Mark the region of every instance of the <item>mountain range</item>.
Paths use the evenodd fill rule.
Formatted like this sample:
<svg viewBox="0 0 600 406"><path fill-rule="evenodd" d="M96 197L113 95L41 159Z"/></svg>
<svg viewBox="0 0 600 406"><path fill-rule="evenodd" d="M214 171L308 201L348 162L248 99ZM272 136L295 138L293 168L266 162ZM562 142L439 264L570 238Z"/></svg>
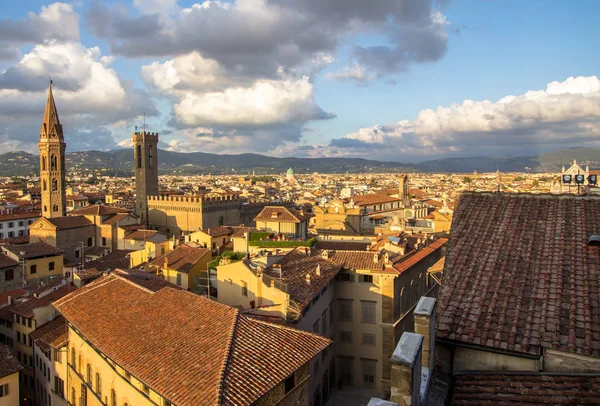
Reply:
<svg viewBox="0 0 600 406"><path fill-rule="evenodd" d="M575 159L581 162L588 162L591 167L600 167L600 149L582 148L571 148L533 156L507 157L482 156L428 160L414 164L397 162L386 162L356 158L279 158L250 153L235 155L204 153L200 152L186 153L159 150L160 174L179 174L183 175L204 174L246 174L254 172L258 174L271 174L284 172L291 167L297 173L330 173L425 172L451 173L492 172L498 170L502 172L559 172L562 161L566 166ZM82 173L99 172L113 176L133 176L133 151L129 149L119 149L106 152L98 151L66 152L66 167L71 171ZM39 156L21 151L13 151L0 155L0 176L25 176L36 175L39 170Z"/></svg>

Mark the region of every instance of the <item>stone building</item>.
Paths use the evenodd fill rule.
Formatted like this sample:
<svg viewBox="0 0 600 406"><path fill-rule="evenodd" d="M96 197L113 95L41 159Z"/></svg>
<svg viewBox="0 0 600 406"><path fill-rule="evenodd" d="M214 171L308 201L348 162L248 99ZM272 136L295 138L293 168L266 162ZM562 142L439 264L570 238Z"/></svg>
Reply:
<svg viewBox="0 0 600 406"><path fill-rule="evenodd" d="M142 224L148 226L148 196L158 196L158 151L157 147L158 143L158 133L143 132L135 132L132 137L134 148L134 161L136 188L136 212L140 218Z"/></svg>
<svg viewBox="0 0 600 406"><path fill-rule="evenodd" d="M62 125L60 123L52 91L52 81L48 89L48 93L44 116L40 131L40 141L38 145L40 153L40 174L42 209L42 216L49 218L64 216L66 212L65 171L65 154L66 144L64 140Z"/></svg>

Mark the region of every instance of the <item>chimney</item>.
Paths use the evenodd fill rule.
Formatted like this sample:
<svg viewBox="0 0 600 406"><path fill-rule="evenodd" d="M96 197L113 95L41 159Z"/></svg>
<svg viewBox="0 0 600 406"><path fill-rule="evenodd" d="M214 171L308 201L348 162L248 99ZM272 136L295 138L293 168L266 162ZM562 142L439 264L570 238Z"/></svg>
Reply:
<svg viewBox="0 0 600 406"><path fill-rule="evenodd" d="M414 311L414 332L423 336L422 367L423 369L427 368L431 371L433 367L435 355L434 353L435 345L435 322L436 298L428 297L423 296L420 299Z"/></svg>
<svg viewBox="0 0 600 406"><path fill-rule="evenodd" d="M168 269L168 257L165 255L164 259L162 260L164 260L163 267L164 269Z"/></svg>
<svg viewBox="0 0 600 406"><path fill-rule="evenodd" d="M310 286L311 282L310 274L306 274L306 282L308 286L309 284Z"/></svg>
<svg viewBox="0 0 600 406"><path fill-rule="evenodd" d="M374 262L374 263L378 263L379 258L377 257L379 257L379 253L375 253L373 258Z"/></svg>
<svg viewBox="0 0 600 406"><path fill-rule="evenodd" d="M395 349L391 359L392 366L391 371L391 389L390 400L400 406L418 406L420 402L421 370L421 352L423 341L423 336L414 333L404 332L401 337L399 342Z"/></svg>
<svg viewBox="0 0 600 406"><path fill-rule="evenodd" d="M317 276L321 276L321 270L320 265L321 264L317 265L316 270L316 274Z"/></svg>
<svg viewBox="0 0 600 406"><path fill-rule="evenodd" d="M327 259L329 259L329 254L327 250L323 250L322 253L322 258Z"/></svg>
<svg viewBox="0 0 600 406"><path fill-rule="evenodd" d="M282 268L281 264L273 264L273 266L272 266L274 271L279 273L279 277L281 280L282 274Z"/></svg>

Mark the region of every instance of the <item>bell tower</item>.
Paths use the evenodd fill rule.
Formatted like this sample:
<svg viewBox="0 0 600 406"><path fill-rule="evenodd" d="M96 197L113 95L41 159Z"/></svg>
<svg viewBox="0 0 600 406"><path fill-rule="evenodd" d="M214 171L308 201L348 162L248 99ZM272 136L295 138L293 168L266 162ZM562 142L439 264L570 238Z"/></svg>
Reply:
<svg viewBox="0 0 600 406"><path fill-rule="evenodd" d="M132 139L134 147L134 160L136 188L136 213L141 219L141 223L148 226L148 207L147 196L158 196L158 162L157 155L158 133L154 133L143 131L133 133Z"/></svg>
<svg viewBox="0 0 600 406"><path fill-rule="evenodd" d="M48 218L64 216L66 208L65 181L65 154L66 144L64 141L62 125L60 123L52 91L52 80L50 82L44 116L40 131L40 140L38 144L40 155L40 182L42 202L42 216Z"/></svg>

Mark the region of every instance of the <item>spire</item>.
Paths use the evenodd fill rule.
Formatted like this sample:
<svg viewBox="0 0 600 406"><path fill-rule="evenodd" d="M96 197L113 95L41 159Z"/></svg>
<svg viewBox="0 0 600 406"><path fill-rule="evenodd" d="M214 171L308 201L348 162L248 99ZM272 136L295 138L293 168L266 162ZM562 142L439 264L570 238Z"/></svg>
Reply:
<svg viewBox="0 0 600 406"><path fill-rule="evenodd" d="M45 108L44 116L42 126L42 134L46 134L48 137L52 136L53 131L57 137L62 138L62 127L60 123L52 90L52 80L50 80L48 91L47 102Z"/></svg>

